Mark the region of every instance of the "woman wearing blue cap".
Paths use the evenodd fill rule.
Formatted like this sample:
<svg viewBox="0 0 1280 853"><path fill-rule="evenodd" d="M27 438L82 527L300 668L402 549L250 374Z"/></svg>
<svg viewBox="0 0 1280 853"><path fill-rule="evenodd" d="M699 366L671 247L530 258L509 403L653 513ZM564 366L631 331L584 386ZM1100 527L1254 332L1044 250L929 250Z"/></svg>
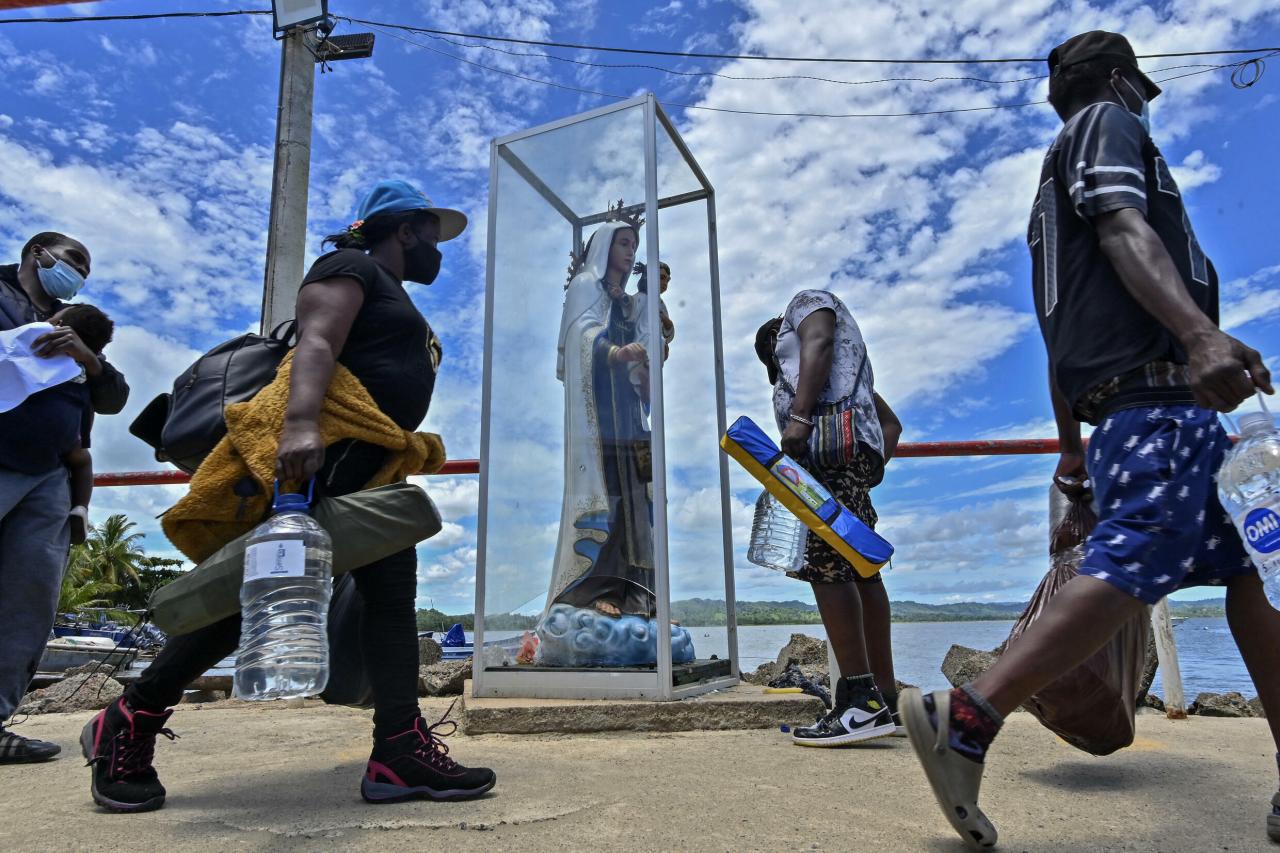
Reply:
<svg viewBox="0 0 1280 853"><path fill-rule="evenodd" d="M467 225L464 214L434 206L426 196L403 180L378 183L360 205L358 219L344 231L325 239L337 248L316 261L304 279L297 301L298 342L295 350L285 424L277 451L277 477L300 482L314 477L317 491L333 496L359 491L382 466L385 449L351 440L325 447L318 426L322 403L338 362L360 379L381 410L405 430L415 430L428 411L441 354L440 343L403 288L404 281L430 285L439 273L441 254L436 244L458 237ZM374 696L374 745L360 789L369 802L396 802L414 798L459 799L483 795L497 779L491 769L463 767L450 758L439 738L452 723L426 724L418 707L418 645L416 627L416 554L412 547L351 573L365 605L360 644ZM151 763L157 734L173 735L164 726L188 684L235 650L239 639L239 615L172 639L136 683L86 727L83 741L93 769L92 792L96 803L116 812L146 811L162 807L166 793Z"/></svg>

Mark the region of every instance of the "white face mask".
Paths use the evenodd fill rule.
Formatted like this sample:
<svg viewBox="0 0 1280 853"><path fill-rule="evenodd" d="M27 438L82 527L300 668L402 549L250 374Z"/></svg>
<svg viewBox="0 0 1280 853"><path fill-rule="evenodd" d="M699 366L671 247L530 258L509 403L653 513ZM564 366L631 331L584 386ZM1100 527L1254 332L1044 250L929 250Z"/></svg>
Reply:
<svg viewBox="0 0 1280 853"><path fill-rule="evenodd" d="M1142 106L1137 116L1141 124L1149 136L1151 132L1150 109L1150 104L1126 78L1121 79L1129 89L1139 100ZM1112 83L1112 88L1117 97L1125 108L1129 109L1128 104L1115 87L1114 83Z"/></svg>

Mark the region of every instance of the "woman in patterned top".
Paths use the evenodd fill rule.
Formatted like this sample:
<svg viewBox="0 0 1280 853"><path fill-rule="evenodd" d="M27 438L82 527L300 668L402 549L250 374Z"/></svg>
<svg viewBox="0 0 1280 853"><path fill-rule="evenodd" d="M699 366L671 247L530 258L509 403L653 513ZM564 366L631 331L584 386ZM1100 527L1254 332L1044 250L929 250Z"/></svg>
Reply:
<svg viewBox="0 0 1280 853"><path fill-rule="evenodd" d="M869 493L883 479L885 462L892 457L903 427L889 405L874 390L874 377L866 346L856 322L843 302L827 291L805 290L793 297L782 316L764 324L757 333L756 352L768 372L783 451L797 460L805 460L817 404L853 399L858 450L852 464L842 469L809 468L838 500L867 525L874 528L877 518ZM792 739L801 745L834 746L899 732L896 716L896 684L891 651L889 599L879 574L864 579L820 537L810 536L803 568L788 575L810 583L843 678L835 683L835 707L812 727L795 729Z"/></svg>

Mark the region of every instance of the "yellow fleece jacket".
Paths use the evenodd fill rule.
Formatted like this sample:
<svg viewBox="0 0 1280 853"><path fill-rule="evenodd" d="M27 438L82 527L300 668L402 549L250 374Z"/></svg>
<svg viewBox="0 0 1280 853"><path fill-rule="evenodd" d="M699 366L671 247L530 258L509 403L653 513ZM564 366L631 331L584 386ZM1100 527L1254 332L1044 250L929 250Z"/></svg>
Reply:
<svg viewBox="0 0 1280 853"><path fill-rule="evenodd" d="M272 499L277 445L283 428L292 366L292 352L283 361L275 379L250 401L226 407L227 433L193 475L189 492L162 517L162 529L173 545L193 562L199 563L227 543L252 529L266 516ZM404 431L379 409L359 380L345 367L338 364L326 395L318 425L326 447L348 438L388 448L386 464L364 487L372 488L401 480L410 475L437 472L445 462L444 444L437 434ZM233 491L235 484L250 475L261 487L257 495L242 500Z"/></svg>

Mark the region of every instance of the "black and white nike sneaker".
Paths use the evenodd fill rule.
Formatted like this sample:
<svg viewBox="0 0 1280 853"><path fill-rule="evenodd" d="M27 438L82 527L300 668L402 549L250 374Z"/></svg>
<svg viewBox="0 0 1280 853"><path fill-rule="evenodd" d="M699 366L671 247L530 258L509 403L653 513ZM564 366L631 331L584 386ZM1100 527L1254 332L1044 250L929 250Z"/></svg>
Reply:
<svg viewBox="0 0 1280 853"><path fill-rule="evenodd" d="M837 682L834 708L812 726L795 728L791 736L796 744L812 747L839 747L894 734L897 729L890 710L875 685L873 677L869 675L846 677Z"/></svg>

